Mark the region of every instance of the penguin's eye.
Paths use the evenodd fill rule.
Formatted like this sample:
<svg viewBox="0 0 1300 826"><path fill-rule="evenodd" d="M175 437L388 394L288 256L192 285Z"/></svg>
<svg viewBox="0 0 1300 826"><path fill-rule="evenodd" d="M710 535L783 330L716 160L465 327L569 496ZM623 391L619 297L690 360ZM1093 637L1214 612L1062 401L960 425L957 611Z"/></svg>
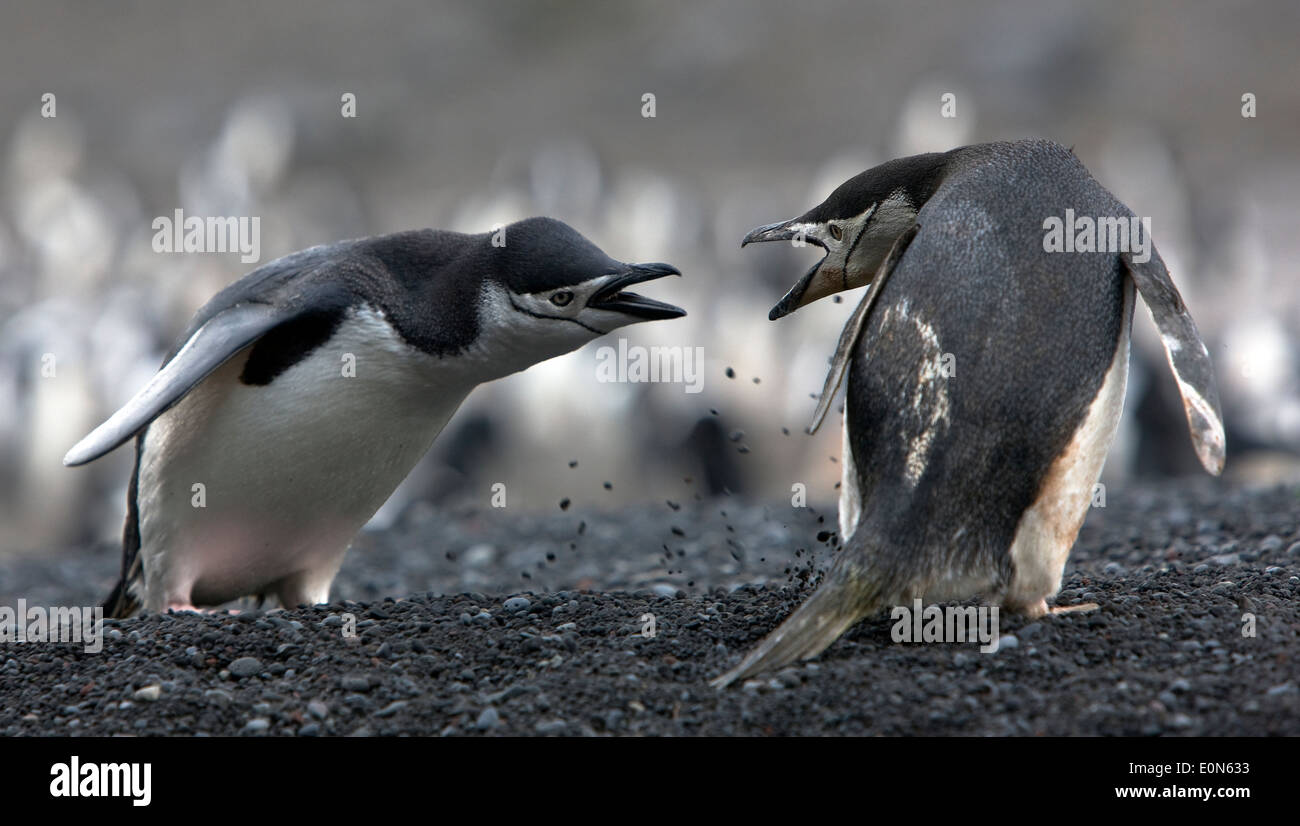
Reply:
<svg viewBox="0 0 1300 826"><path fill-rule="evenodd" d="M828 225L829 234L836 241L841 241L843 233L839 225L832 223Z"/></svg>
<svg viewBox="0 0 1300 826"><path fill-rule="evenodd" d="M559 291L551 295L550 299L553 304L560 307L564 307L571 303L574 297L572 292L565 290L567 291Z"/></svg>

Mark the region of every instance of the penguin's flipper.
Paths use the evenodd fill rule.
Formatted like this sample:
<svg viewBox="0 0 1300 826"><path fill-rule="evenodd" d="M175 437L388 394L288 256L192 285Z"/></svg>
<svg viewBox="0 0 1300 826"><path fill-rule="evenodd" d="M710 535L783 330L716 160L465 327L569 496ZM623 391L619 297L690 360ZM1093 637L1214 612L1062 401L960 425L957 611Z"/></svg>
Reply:
<svg viewBox="0 0 1300 826"><path fill-rule="evenodd" d="M1215 379L1208 351L1189 313L1160 256L1152 246L1149 261L1136 262L1131 252L1123 253L1121 257L1151 313L1157 327L1182 398L1194 448L1199 460L1208 472L1216 476L1222 471L1225 460L1225 435Z"/></svg>
<svg viewBox="0 0 1300 826"><path fill-rule="evenodd" d="M919 224L914 224L896 239L884 261L880 264L862 300L843 329L811 424L808 429L809 434L815 433L824 419L843 379L850 358L866 318L889 275L919 230Z"/></svg>
<svg viewBox="0 0 1300 826"><path fill-rule="evenodd" d="M149 424L152 420L178 402L187 392L239 351L275 327L291 319L295 315L271 304L249 302L233 306L217 314L204 323L167 362L149 383L109 418L76 444L64 457L64 466L77 466L94 460L118 447Z"/></svg>

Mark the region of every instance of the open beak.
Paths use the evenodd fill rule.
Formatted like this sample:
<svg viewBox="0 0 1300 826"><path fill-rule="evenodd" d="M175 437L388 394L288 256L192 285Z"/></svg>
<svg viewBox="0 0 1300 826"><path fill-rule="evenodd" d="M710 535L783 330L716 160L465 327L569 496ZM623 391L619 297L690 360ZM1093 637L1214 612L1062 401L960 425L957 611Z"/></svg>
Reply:
<svg viewBox="0 0 1300 826"><path fill-rule="evenodd" d="M811 302L844 289L843 285L837 282L843 279L832 278L821 272L821 268L826 259L822 257L804 275L770 311L768 320L776 320ZM759 227L749 232L742 241L742 247L753 242L787 241L799 238L805 242L826 249L826 244L813 230L815 226L796 219Z"/></svg>
<svg viewBox="0 0 1300 826"><path fill-rule="evenodd" d="M624 287L672 275L681 276L679 269L665 263L631 264L625 271L612 275L606 284L589 299L587 307L618 312L644 320L659 320L686 316L686 311L673 305L653 300L637 294L624 291Z"/></svg>

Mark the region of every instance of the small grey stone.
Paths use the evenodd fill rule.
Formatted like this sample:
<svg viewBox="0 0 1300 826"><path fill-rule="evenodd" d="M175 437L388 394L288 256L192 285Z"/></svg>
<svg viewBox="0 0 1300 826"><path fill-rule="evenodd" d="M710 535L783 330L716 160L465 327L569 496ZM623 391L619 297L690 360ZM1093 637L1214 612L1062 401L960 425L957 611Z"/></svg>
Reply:
<svg viewBox="0 0 1300 826"><path fill-rule="evenodd" d="M1006 635L999 638L996 651L1007 650L1017 648L1019 645L1019 639L1014 635Z"/></svg>
<svg viewBox="0 0 1300 826"><path fill-rule="evenodd" d="M383 718L391 716L408 705L408 701L404 700L397 700L390 703L386 706L375 713L375 716Z"/></svg>
<svg viewBox="0 0 1300 826"><path fill-rule="evenodd" d="M230 663L228 667L229 672L234 676L241 679L253 676L261 672L263 668L261 661L254 657L241 657Z"/></svg>
<svg viewBox="0 0 1300 826"><path fill-rule="evenodd" d="M481 712L476 721L476 728L482 731L490 730L498 726L500 719L497 710L493 707L489 706Z"/></svg>
<svg viewBox="0 0 1300 826"><path fill-rule="evenodd" d="M517 596L506 600L503 605L504 609L513 613L517 613L522 611L526 611L531 606L531 602L527 597Z"/></svg>
<svg viewBox="0 0 1300 826"><path fill-rule="evenodd" d="M461 555L460 560L463 565L470 568L479 568L490 564L496 556L496 552L493 546L485 544L478 544L469 548Z"/></svg>
<svg viewBox="0 0 1300 826"><path fill-rule="evenodd" d="M319 700L314 700L308 703L307 709L309 714L317 719L323 720L329 715L329 707L326 703Z"/></svg>
<svg viewBox="0 0 1300 826"><path fill-rule="evenodd" d="M568 725L566 721L561 719L545 721L539 721L534 725L534 729L537 733L545 735L562 733L566 730Z"/></svg>
<svg viewBox="0 0 1300 826"><path fill-rule="evenodd" d="M351 674L343 676L340 680L340 686L344 691L353 692L362 692L369 691L371 687L370 679L366 675Z"/></svg>
<svg viewBox="0 0 1300 826"><path fill-rule="evenodd" d="M214 703L222 705L227 705L233 702L233 696L227 692L219 689L209 689L204 692L204 698Z"/></svg>
<svg viewBox="0 0 1300 826"><path fill-rule="evenodd" d="M561 633L570 631L574 631L578 628L575 622L566 622L561 625L556 627L556 631Z"/></svg>
<svg viewBox="0 0 1300 826"><path fill-rule="evenodd" d="M259 733L264 732L269 729L270 723L266 718L258 717L250 720L245 724L244 731L248 733Z"/></svg>

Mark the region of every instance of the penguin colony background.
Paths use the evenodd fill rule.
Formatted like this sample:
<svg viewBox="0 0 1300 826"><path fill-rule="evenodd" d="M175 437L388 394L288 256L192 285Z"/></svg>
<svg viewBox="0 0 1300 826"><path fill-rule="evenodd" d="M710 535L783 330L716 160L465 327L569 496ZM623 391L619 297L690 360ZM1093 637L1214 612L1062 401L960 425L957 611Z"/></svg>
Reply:
<svg viewBox="0 0 1300 826"><path fill-rule="evenodd" d="M854 176L806 214L752 230L742 242L798 241L825 253L771 310L772 321L845 289L869 287L840 336L811 429L815 431L847 376L839 521L843 548L808 601L715 684L719 686L818 654L859 619L893 605L983 597L1031 617L1047 613L1120 420L1128 374L1130 328L1136 296L1150 308L1180 393L1196 457L1212 475L1224 468L1225 438L1210 356L1149 234L1151 228L1095 181L1071 151L1048 140L975 145L893 160ZM316 247L269 263L220 293L199 311L154 378L117 412L70 450L64 464L83 465L133 440L136 460L128 491L121 578L105 605L115 615L216 606L241 597L277 597L284 606L324 602L350 542L427 450L473 388L571 350L626 324L680 318L686 311L624 289L680 272L667 263L624 265L559 220L535 217L480 236L425 230ZM1076 214L1111 228L1105 244L1072 235ZM341 353L365 363L364 382L336 374ZM217 507L194 508L190 480L202 478ZM1071 244L1044 234L1054 220L1070 222ZM961 365L960 379L943 369L949 359Z"/></svg>

